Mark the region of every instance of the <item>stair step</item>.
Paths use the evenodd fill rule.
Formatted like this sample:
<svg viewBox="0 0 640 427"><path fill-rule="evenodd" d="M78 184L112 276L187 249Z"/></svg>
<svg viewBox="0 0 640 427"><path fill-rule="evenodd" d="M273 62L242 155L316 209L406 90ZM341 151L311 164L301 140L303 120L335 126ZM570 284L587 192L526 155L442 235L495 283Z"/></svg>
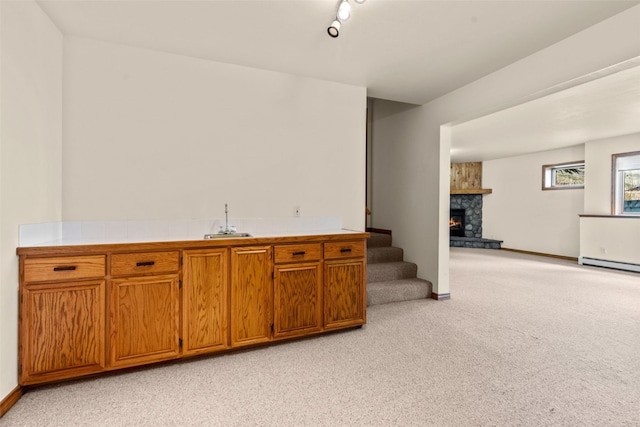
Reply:
<svg viewBox="0 0 640 427"><path fill-rule="evenodd" d="M392 241L392 237L390 234L378 233L372 232L367 242L367 247L369 248L376 247L380 247L391 246Z"/></svg>
<svg viewBox="0 0 640 427"><path fill-rule="evenodd" d="M368 283L367 286L367 306L368 306L419 299L431 298L432 286L431 282L421 279L413 278L415 279L408 279Z"/></svg>
<svg viewBox="0 0 640 427"><path fill-rule="evenodd" d="M372 247L367 249L367 263L375 263L394 262L398 262L403 261L403 249L394 247Z"/></svg>
<svg viewBox="0 0 640 427"><path fill-rule="evenodd" d="M375 263L367 265L367 283L404 279L416 278L417 272L417 266L415 263L405 262L389 262L385 263Z"/></svg>

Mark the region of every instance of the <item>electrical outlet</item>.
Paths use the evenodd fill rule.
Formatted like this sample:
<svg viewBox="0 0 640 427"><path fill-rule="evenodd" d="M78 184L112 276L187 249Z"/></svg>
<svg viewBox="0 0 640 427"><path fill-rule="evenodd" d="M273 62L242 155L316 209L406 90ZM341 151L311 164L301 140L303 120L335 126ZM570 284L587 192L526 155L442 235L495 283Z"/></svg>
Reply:
<svg viewBox="0 0 640 427"><path fill-rule="evenodd" d="M293 211L294 218L295 217L300 217L301 215L301 210L300 206L294 206Z"/></svg>

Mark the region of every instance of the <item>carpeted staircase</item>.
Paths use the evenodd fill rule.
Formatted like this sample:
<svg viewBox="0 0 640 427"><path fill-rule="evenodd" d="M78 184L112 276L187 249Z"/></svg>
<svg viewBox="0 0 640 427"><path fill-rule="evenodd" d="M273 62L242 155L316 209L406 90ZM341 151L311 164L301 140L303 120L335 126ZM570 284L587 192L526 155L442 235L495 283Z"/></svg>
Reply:
<svg viewBox="0 0 640 427"><path fill-rule="evenodd" d="M432 286L431 282L417 278L417 264L403 261L403 248L391 247L392 241L391 235L373 232L367 242L367 306L410 300L431 298Z"/></svg>

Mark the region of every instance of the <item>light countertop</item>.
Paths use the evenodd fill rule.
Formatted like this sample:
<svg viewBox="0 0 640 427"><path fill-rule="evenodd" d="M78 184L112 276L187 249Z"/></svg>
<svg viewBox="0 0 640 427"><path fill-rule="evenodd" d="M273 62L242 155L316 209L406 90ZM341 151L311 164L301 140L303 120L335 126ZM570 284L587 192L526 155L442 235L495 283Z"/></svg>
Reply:
<svg viewBox="0 0 640 427"><path fill-rule="evenodd" d="M223 238L204 239L204 234L216 234L219 226L225 224L218 219L208 220L171 220L133 221L78 221L56 222L20 225L19 247L69 246L115 244L152 243L188 241L203 241L207 242L267 238L283 238L301 236L358 234L362 232L342 228L341 217L318 217L316 218L278 218L229 219L229 225L234 225L239 233L247 233L252 236L246 238L232 237L227 239Z"/></svg>

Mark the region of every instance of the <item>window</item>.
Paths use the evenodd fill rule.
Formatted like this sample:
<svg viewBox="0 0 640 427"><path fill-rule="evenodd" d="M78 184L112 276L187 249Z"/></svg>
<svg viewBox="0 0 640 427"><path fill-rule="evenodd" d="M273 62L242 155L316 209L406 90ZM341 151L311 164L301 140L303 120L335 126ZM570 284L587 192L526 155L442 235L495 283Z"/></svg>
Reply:
<svg viewBox="0 0 640 427"><path fill-rule="evenodd" d="M612 213L615 215L640 215L640 152L634 152L632 153L614 154L612 157L612 165L613 175L612 180L613 184L612 188L614 193L612 197L613 202Z"/></svg>
<svg viewBox="0 0 640 427"><path fill-rule="evenodd" d="M584 161L577 161L575 162L543 166L543 181L542 190L568 189L579 189L584 188L585 169L585 165Z"/></svg>

